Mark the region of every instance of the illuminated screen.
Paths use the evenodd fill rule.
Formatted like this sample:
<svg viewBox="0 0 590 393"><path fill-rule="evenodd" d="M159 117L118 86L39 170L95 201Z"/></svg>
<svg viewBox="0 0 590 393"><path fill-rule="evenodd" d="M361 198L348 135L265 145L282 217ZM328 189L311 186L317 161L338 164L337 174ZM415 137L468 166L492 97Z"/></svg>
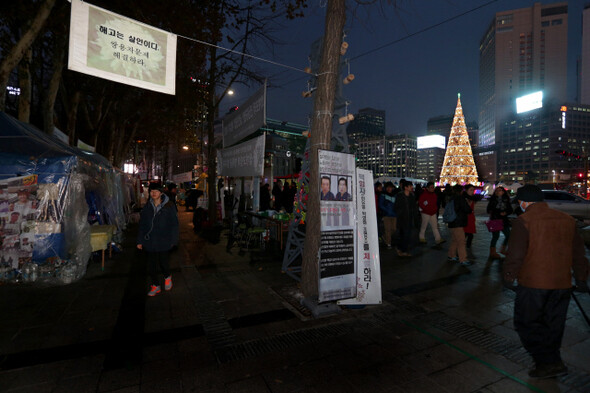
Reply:
<svg viewBox="0 0 590 393"><path fill-rule="evenodd" d="M441 135L427 135L429 136L417 137L417 149L435 148L440 148L445 149L445 137Z"/></svg>
<svg viewBox="0 0 590 393"><path fill-rule="evenodd" d="M521 113L540 108L542 107L543 91L539 91L534 93L523 96L516 99L516 103L517 113Z"/></svg>

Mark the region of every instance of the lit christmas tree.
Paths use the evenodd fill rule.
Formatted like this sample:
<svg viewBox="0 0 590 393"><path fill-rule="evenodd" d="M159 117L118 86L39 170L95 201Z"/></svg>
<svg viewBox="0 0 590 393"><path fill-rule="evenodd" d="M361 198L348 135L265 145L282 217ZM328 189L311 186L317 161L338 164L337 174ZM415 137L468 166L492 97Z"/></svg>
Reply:
<svg viewBox="0 0 590 393"><path fill-rule="evenodd" d="M478 177L466 127L460 99L460 94L458 94L458 100L453 121L441 172L440 178L440 182L444 184L474 184L478 182Z"/></svg>

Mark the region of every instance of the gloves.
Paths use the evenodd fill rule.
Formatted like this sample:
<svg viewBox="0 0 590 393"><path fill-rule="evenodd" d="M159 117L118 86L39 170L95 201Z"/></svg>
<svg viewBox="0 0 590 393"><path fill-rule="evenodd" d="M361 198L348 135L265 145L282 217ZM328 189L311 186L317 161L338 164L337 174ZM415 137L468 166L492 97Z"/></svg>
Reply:
<svg viewBox="0 0 590 393"><path fill-rule="evenodd" d="M514 285L514 281L511 281L503 280L503 287L507 289L515 292L517 287L517 286Z"/></svg>
<svg viewBox="0 0 590 393"><path fill-rule="evenodd" d="M586 281L576 281L576 286L574 287L574 291L577 292L586 293L590 293L590 291L588 285Z"/></svg>

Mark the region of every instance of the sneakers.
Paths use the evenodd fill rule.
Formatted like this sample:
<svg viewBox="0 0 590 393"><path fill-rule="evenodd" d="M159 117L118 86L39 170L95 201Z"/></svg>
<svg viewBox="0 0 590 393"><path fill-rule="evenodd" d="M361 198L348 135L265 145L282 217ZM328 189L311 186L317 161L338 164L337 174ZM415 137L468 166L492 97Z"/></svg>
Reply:
<svg viewBox="0 0 590 393"><path fill-rule="evenodd" d="M458 258L456 257L447 257L447 262L456 263L454 262L459 262Z"/></svg>
<svg viewBox="0 0 590 393"><path fill-rule="evenodd" d="M169 277L165 278L165 290L167 291L171 290L172 286L172 280L170 275Z"/></svg>
<svg viewBox="0 0 590 393"><path fill-rule="evenodd" d="M533 378L543 379L556 377L566 375L568 372L567 368L562 361L550 364L542 364L538 365L533 369L529 371L528 375Z"/></svg>
<svg viewBox="0 0 590 393"><path fill-rule="evenodd" d="M161 290L160 286L151 285L151 288L149 292L148 291L148 296L152 297L161 292Z"/></svg>
<svg viewBox="0 0 590 393"><path fill-rule="evenodd" d="M473 262L469 260L464 260L466 261L462 261L461 260L460 265L465 266L469 266L473 265Z"/></svg>
<svg viewBox="0 0 590 393"><path fill-rule="evenodd" d="M442 244L446 242L446 239L441 239L437 241L436 244L438 245Z"/></svg>
<svg viewBox="0 0 590 393"><path fill-rule="evenodd" d="M398 256L403 257L412 257L412 254L408 253L409 252L404 252L399 249L396 249L396 251L398 255Z"/></svg>
<svg viewBox="0 0 590 393"><path fill-rule="evenodd" d="M426 239L419 239L419 243L422 244L427 244L427 243Z"/></svg>

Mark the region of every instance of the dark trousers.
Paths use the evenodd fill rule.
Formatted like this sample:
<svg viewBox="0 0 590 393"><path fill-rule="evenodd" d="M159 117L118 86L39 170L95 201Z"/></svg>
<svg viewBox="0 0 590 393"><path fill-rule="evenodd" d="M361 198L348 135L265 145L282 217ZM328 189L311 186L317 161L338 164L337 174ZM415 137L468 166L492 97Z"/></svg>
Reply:
<svg viewBox="0 0 590 393"><path fill-rule="evenodd" d="M504 239L503 244L505 247L508 243L508 241L510 234L510 226L505 225L501 232L504 234ZM495 248L500 235L500 231L494 231L496 232L492 232L492 237L491 241L490 246L491 247Z"/></svg>
<svg viewBox="0 0 590 393"><path fill-rule="evenodd" d="M514 308L514 325L524 347L534 359L536 365L555 363L561 361L560 349L564 331L566 316L571 294L571 289L548 290L523 287L519 286L516 291L516 298Z"/></svg>
<svg viewBox="0 0 590 393"><path fill-rule="evenodd" d="M467 233L466 231L465 235L466 241L466 248L471 248L473 239L474 238L474 234L472 233Z"/></svg>
<svg viewBox="0 0 590 393"><path fill-rule="evenodd" d="M402 252L408 252L411 246L412 238L412 231L413 227L411 223L404 223L399 220L397 222L399 236L398 249Z"/></svg>
<svg viewBox="0 0 590 393"><path fill-rule="evenodd" d="M170 276L169 259L170 253L168 250L163 252L146 252L148 269L148 273L150 276L152 284L156 286L160 285L160 281L159 274L161 272L165 278Z"/></svg>

